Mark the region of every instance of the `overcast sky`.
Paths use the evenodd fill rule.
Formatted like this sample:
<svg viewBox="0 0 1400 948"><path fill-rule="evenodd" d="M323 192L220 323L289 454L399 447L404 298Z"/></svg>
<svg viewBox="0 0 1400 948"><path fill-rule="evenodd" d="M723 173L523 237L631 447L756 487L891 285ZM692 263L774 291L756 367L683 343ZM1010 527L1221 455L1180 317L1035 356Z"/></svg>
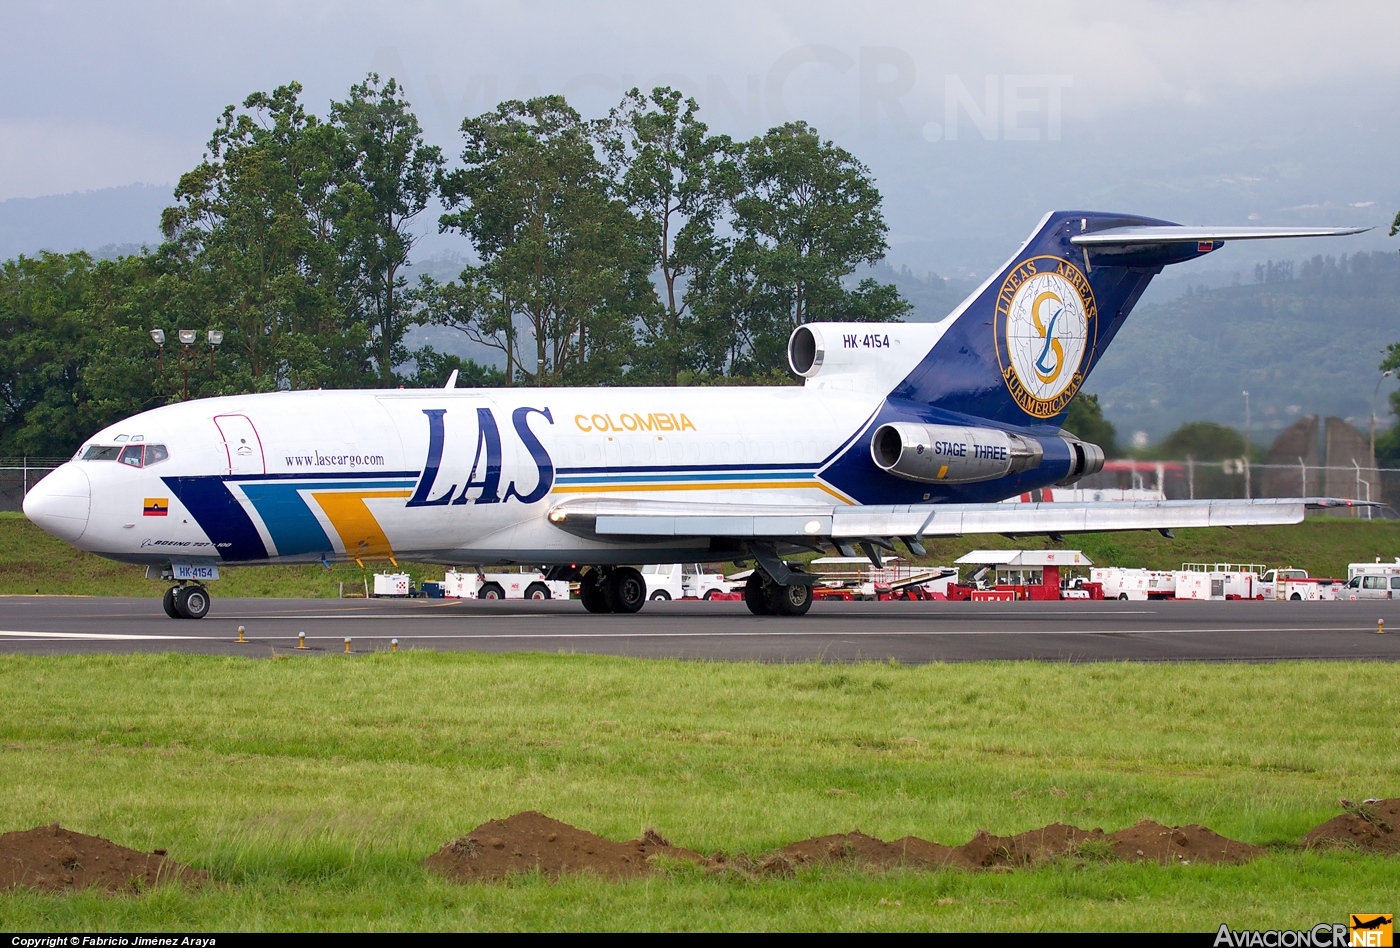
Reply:
<svg viewBox="0 0 1400 948"><path fill-rule="evenodd" d="M909 3L374 3L10 3L0 43L0 200L143 183L172 184L199 159L219 111L250 93L296 79L315 113L371 69L402 79L430 137L456 155L456 124L507 97L562 90L584 114L601 115L629 85L672 84L697 97L713 129L748 136L789 118L806 118L871 167L885 196L894 263L984 274L1053 206L1134 211L1194 223L1388 223L1400 201L1396 174L1400 4L1012 3L996 5ZM1379 232L1337 251L1394 244Z"/></svg>

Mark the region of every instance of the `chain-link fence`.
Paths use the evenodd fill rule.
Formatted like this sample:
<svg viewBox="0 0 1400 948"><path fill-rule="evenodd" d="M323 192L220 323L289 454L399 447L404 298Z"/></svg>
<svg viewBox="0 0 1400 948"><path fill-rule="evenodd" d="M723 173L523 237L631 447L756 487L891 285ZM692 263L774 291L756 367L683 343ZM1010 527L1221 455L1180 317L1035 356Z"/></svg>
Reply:
<svg viewBox="0 0 1400 948"><path fill-rule="evenodd" d="M20 457L18 458L0 458L0 511L16 512L21 510L24 497L30 488L53 469L66 462L69 458L40 458Z"/></svg>
<svg viewBox="0 0 1400 948"><path fill-rule="evenodd" d="M1253 464L1242 458L1218 461L1185 460L1115 460L1106 462L1104 470L1075 484L1076 489L1158 491L1168 499L1209 499L1317 496L1378 501L1400 509L1400 468L1369 467L1358 464L1326 466L1301 462L1294 464ZM1332 515L1366 518L1395 517L1395 511L1364 508L1335 510Z"/></svg>

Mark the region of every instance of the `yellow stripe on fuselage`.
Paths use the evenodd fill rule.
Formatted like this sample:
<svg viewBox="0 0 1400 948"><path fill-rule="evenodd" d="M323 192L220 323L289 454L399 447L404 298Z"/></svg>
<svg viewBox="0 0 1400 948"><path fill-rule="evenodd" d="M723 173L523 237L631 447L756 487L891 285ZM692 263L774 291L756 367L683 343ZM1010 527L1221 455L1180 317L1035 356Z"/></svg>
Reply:
<svg viewBox="0 0 1400 948"><path fill-rule="evenodd" d="M393 551L385 534L365 502L366 499L403 499L412 496L411 490L372 490L368 491L343 491L313 492L312 496L335 528L342 542L346 555L353 557L380 556L393 556Z"/></svg>

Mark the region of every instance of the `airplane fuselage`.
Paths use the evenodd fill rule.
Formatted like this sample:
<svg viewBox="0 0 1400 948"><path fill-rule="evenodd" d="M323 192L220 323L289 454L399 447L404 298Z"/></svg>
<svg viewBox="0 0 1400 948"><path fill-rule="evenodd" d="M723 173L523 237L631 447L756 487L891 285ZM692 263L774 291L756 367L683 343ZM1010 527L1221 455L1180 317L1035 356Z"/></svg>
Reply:
<svg viewBox="0 0 1400 948"><path fill-rule="evenodd" d="M147 411L99 432L54 479L74 482L73 497L89 492L86 522L66 538L84 550L118 560L155 565L176 561L242 563L383 560L390 557L449 564L530 563L632 563L703 557L711 553L708 539L619 544L579 537L555 527L543 514L554 504L584 496L679 500L712 505L900 502L923 501L998 499L1058 480L1063 465L969 485L916 485L879 471L852 492L826 473L849 455L870 453L861 436L885 401L881 395L809 387L304 391L212 398ZM166 457L136 467L135 451L121 452L135 445L164 446Z"/></svg>

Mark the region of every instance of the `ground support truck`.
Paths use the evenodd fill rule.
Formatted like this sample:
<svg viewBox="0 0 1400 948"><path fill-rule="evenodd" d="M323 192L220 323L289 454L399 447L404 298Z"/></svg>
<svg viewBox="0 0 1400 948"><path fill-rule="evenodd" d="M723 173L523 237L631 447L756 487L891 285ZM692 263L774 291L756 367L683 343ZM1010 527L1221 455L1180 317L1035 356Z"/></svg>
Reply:
<svg viewBox="0 0 1400 948"><path fill-rule="evenodd" d="M712 599L730 593L730 585L721 573L705 571L701 564L654 564L641 567L641 572L647 585L648 600Z"/></svg>
<svg viewBox="0 0 1400 948"><path fill-rule="evenodd" d="M547 580L543 573L532 571L489 573L482 571L449 570L441 584L444 598L479 599L487 600L522 599L544 600L553 599L568 599L570 595L570 584L566 581Z"/></svg>
<svg viewBox="0 0 1400 948"><path fill-rule="evenodd" d="M1090 572L1090 580L1101 585L1104 599L1140 601L1172 599L1175 592L1176 572L1120 567L1094 567Z"/></svg>

